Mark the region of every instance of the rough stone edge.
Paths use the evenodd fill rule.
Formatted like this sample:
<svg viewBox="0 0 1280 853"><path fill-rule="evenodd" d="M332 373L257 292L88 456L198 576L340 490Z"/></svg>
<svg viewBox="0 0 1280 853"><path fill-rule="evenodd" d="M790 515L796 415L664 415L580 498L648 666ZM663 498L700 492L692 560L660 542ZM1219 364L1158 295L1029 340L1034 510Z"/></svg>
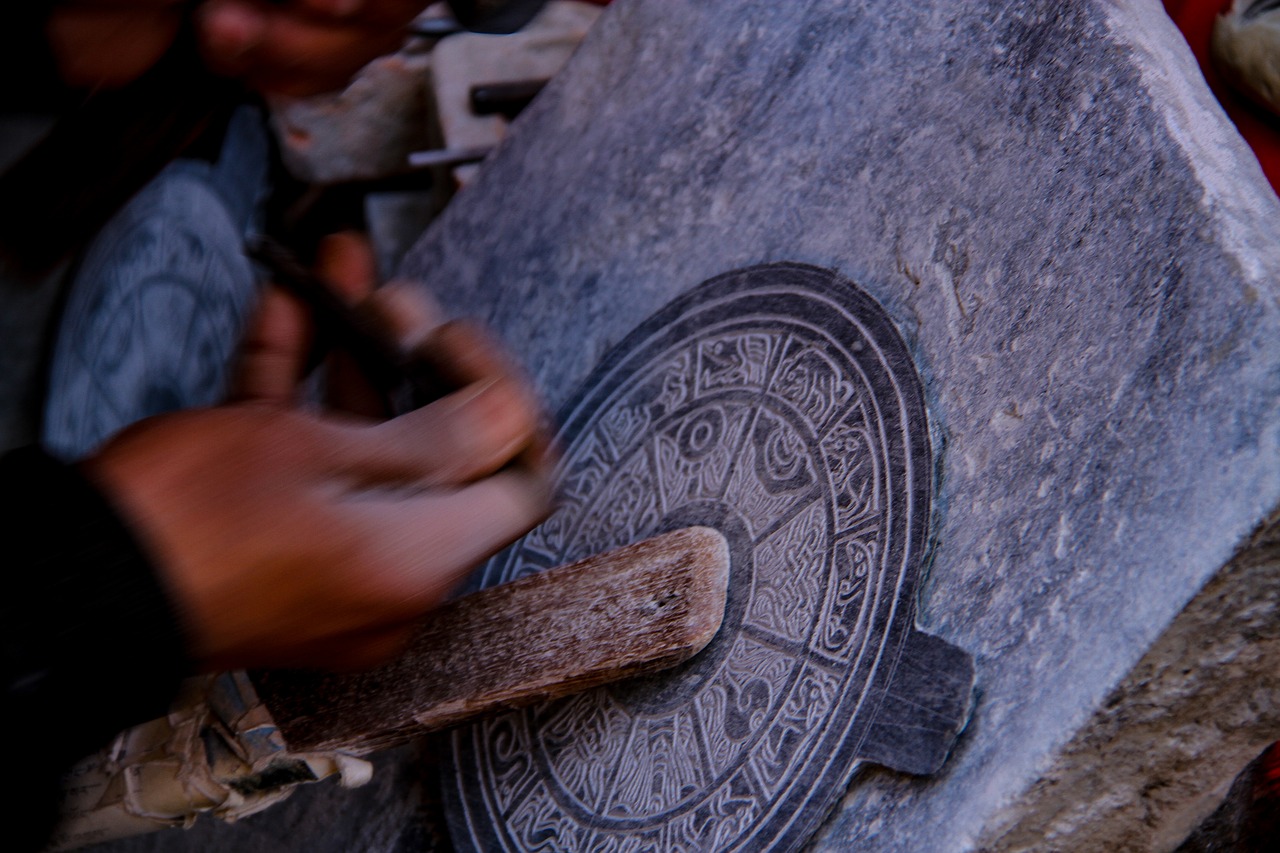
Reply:
<svg viewBox="0 0 1280 853"><path fill-rule="evenodd" d="M1280 515L1266 520L1232 560L1196 595L1092 718L1059 753L1051 766L1025 794L989 820L979 848L984 851L1059 850L1162 851L1175 849L1221 802L1237 773L1280 733ZM1202 79L1200 69L1177 29L1156 0L1115 0L1104 4L1111 36L1131 51L1143 83L1157 104L1171 137L1181 146L1205 191L1204 202L1246 280L1261 281L1276 250L1259 225L1259 213L1278 203L1258 164Z"/></svg>
<svg viewBox="0 0 1280 853"><path fill-rule="evenodd" d="M1111 39L1131 54L1131 62L1172 140L1186 153L1186 160L1204 189L1202 202L1227 254L1234 258L1245 281L1261 283L1260 292L1272 291L1270 271L1280 255L1265 226L1267 210L1280 216L1280 202L1250 149L1210 90L1190 48L1159 0L1098 0ZM1135 679L1176 634L1184 638L1205 630L1205 623L1183 634L1181 625L1194 608L1210 601L1214 590L1259 541L1280 539L1280 508L1236 551L1237 556L1195 596L1115 690L1104 709L1079 728L1069 744L1049 750L1053 762L1037 782L1006 793L1005 806L979 821L979 836L959 839L957 848L972 851L1084 851L1173 850L1221 803L1236 775L1268 744L1280 737L1280 721L1271 725L1270 733L1225 746L1204 760L1214 767L1196 765L1190 770L1211 781L1176 780L1195 787L1199 795L1178 801L1181 811L1162 810L1163 834L1137 846L1126 846L1125 822L1134 821L1133 812L1111 821L1113 801L1100 802L1089 814L1107 816L1097 834L1055 837L1045 789L1086 739L1098 747L1099 718L1119 711L1110 702L1140 684ZM914 779L881 767L861 765L852 776L849 792L812 837L807 851L835 849L834 821L848 808L853 791L861 787L876 791L869 804L881 803L882 811L862 827L866 838L874 838L886 823L903 819L898 809L914 786ZM1099 777L1084 777L1084 798L1074 794L1052 802L1062 811L1091 800ZM1160 799L1159 791L1143 783L1144 810ZM1151 729L1143 728L1144 736L1129 739L1130 748L1147 750ZM1271 685L1280 669L1279 649L1271 656ZM1095 771L1116 772L1099 761L1091 765ZM1268 569L1280 574L1279 553ZM963 753L966 743L963 734L954 752ZM1249 594L1247 584L1228 593ZM1205 641L1222 639L1206 632ZM1199 660L1212 661L1208 652Z"/></svg>
<svg viewBox="0 0 1280 853"><path fill-rule="evenodd" d="M1195 57L1159 0L1108 0L1102 3L1111 37L1134 54L1132 65L1162 116L1172 139L1187 153L1187 160L1205 190L1204 205L1219 223L1223 242L1237 260L1247 281L1265 279L1269 268L1264 259L1276 258L1276 247L1261 224L1259 211L1271 209L1279 215L1278 201L1255 157L1206 84Z"/></svg>
<svg viewBox="0 0 1280 853"><path fill-rule="evenodd" d="M1265 522L1233 560L1224 567L1184 609L1089 722L1058 755L1053 765L1016 805L994 815L979 849L992 853L1023 851L1169 851L1175 848L1221 803L1237 774L1270 743L1280 737L1280 509Z"/></svg>

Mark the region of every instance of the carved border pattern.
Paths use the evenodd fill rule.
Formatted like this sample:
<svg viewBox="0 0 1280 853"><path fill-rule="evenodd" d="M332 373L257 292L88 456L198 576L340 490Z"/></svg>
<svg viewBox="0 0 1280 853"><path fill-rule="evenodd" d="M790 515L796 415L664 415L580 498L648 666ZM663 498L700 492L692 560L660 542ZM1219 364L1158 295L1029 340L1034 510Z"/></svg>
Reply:
<svg viewBox="0 0 1280 853"><path fill-rule="evenodd" d="M931 458L920 383L904 344L882 307L853 283L818 268L779 263L735 272L703 284L647 321L612 352L565 411L560 506L549 520L486 568L483 583L490 585L688 524L714 525L728 537L733 562L725 625L707 650L675 670L516 712L456 732L445 786L454 841L461 849L623 851L791 849L801 844L842 793L858 763L856 748L871 710L865 707L895 621L907 620L929 512Z"/></svg>

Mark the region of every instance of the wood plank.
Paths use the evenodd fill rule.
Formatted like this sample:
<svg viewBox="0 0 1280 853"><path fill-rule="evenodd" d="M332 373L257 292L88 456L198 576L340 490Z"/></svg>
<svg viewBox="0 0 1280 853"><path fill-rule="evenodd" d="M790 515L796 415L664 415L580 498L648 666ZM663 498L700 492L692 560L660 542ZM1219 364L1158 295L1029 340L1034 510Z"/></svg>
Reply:
<svg viewBox="0 0 1280 853"><path fill-rule="evenodd" d="M253 682L293 751L339 749L360 754L392 746L418 735L485 715L674 666L702 650L720 628L725 606L730 561L724 536L710 528L692 526L461 598L437 610L424 621L404 655L372 672L339 675L304 671L255 672Z"/></svg>

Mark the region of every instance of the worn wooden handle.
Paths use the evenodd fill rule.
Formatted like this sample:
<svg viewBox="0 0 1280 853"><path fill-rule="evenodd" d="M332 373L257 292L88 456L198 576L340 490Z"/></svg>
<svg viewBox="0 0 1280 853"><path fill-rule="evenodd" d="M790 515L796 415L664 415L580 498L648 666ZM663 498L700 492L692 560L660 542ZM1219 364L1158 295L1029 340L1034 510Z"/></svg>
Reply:
<svg viewBox="0 0 1280 853"><path fill-rule="evenodd" d="M299 671L254 673L255 686L293 751L336 749L361 754L392 746L413 736L495 712L573 693L623 678L653 672L685 661L707 645L720 627L725 607L729 569L728 546L721 534L709 528L692 526L461 598L431 613L416 633L407 652L390 664L366 673L338 675Z"/></svg>

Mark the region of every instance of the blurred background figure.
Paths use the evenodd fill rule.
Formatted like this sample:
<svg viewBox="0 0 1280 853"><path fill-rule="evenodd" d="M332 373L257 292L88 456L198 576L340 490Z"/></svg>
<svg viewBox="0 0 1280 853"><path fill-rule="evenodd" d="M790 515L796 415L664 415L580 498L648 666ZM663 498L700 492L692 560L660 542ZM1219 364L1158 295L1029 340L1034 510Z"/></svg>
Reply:
<svg viewBox="0 0 1280 853"><path fill-rule="evenodd" d="M548 484L539 405L517 369L482 330L443 319L423 297L405 288L379 289L371 248L356 234L290 233L334 293L367 316L407 355L437 364L450 393L414 412L393 412L341 351L328 352L306 305L270 287L242 253L247 236L286 227L272 212L271 189L282 181L264 117L264 100L335 90L371 59L402 46L424 0L65 0L11 4L0 27L0 60L10 80L0 105L0 451L0 534L8 548L4 607L5 727L18 737L16 760L27 778L4 810L20 849L39 848L55 821L58 776L124 726L162 714L181 677L196 671L251 666L364 667L395 652L421 613L441 602L470 568L530 528L548 509ZM542 4L531 0L451 3L460 22L483 30L521 26Z"/></svg>

